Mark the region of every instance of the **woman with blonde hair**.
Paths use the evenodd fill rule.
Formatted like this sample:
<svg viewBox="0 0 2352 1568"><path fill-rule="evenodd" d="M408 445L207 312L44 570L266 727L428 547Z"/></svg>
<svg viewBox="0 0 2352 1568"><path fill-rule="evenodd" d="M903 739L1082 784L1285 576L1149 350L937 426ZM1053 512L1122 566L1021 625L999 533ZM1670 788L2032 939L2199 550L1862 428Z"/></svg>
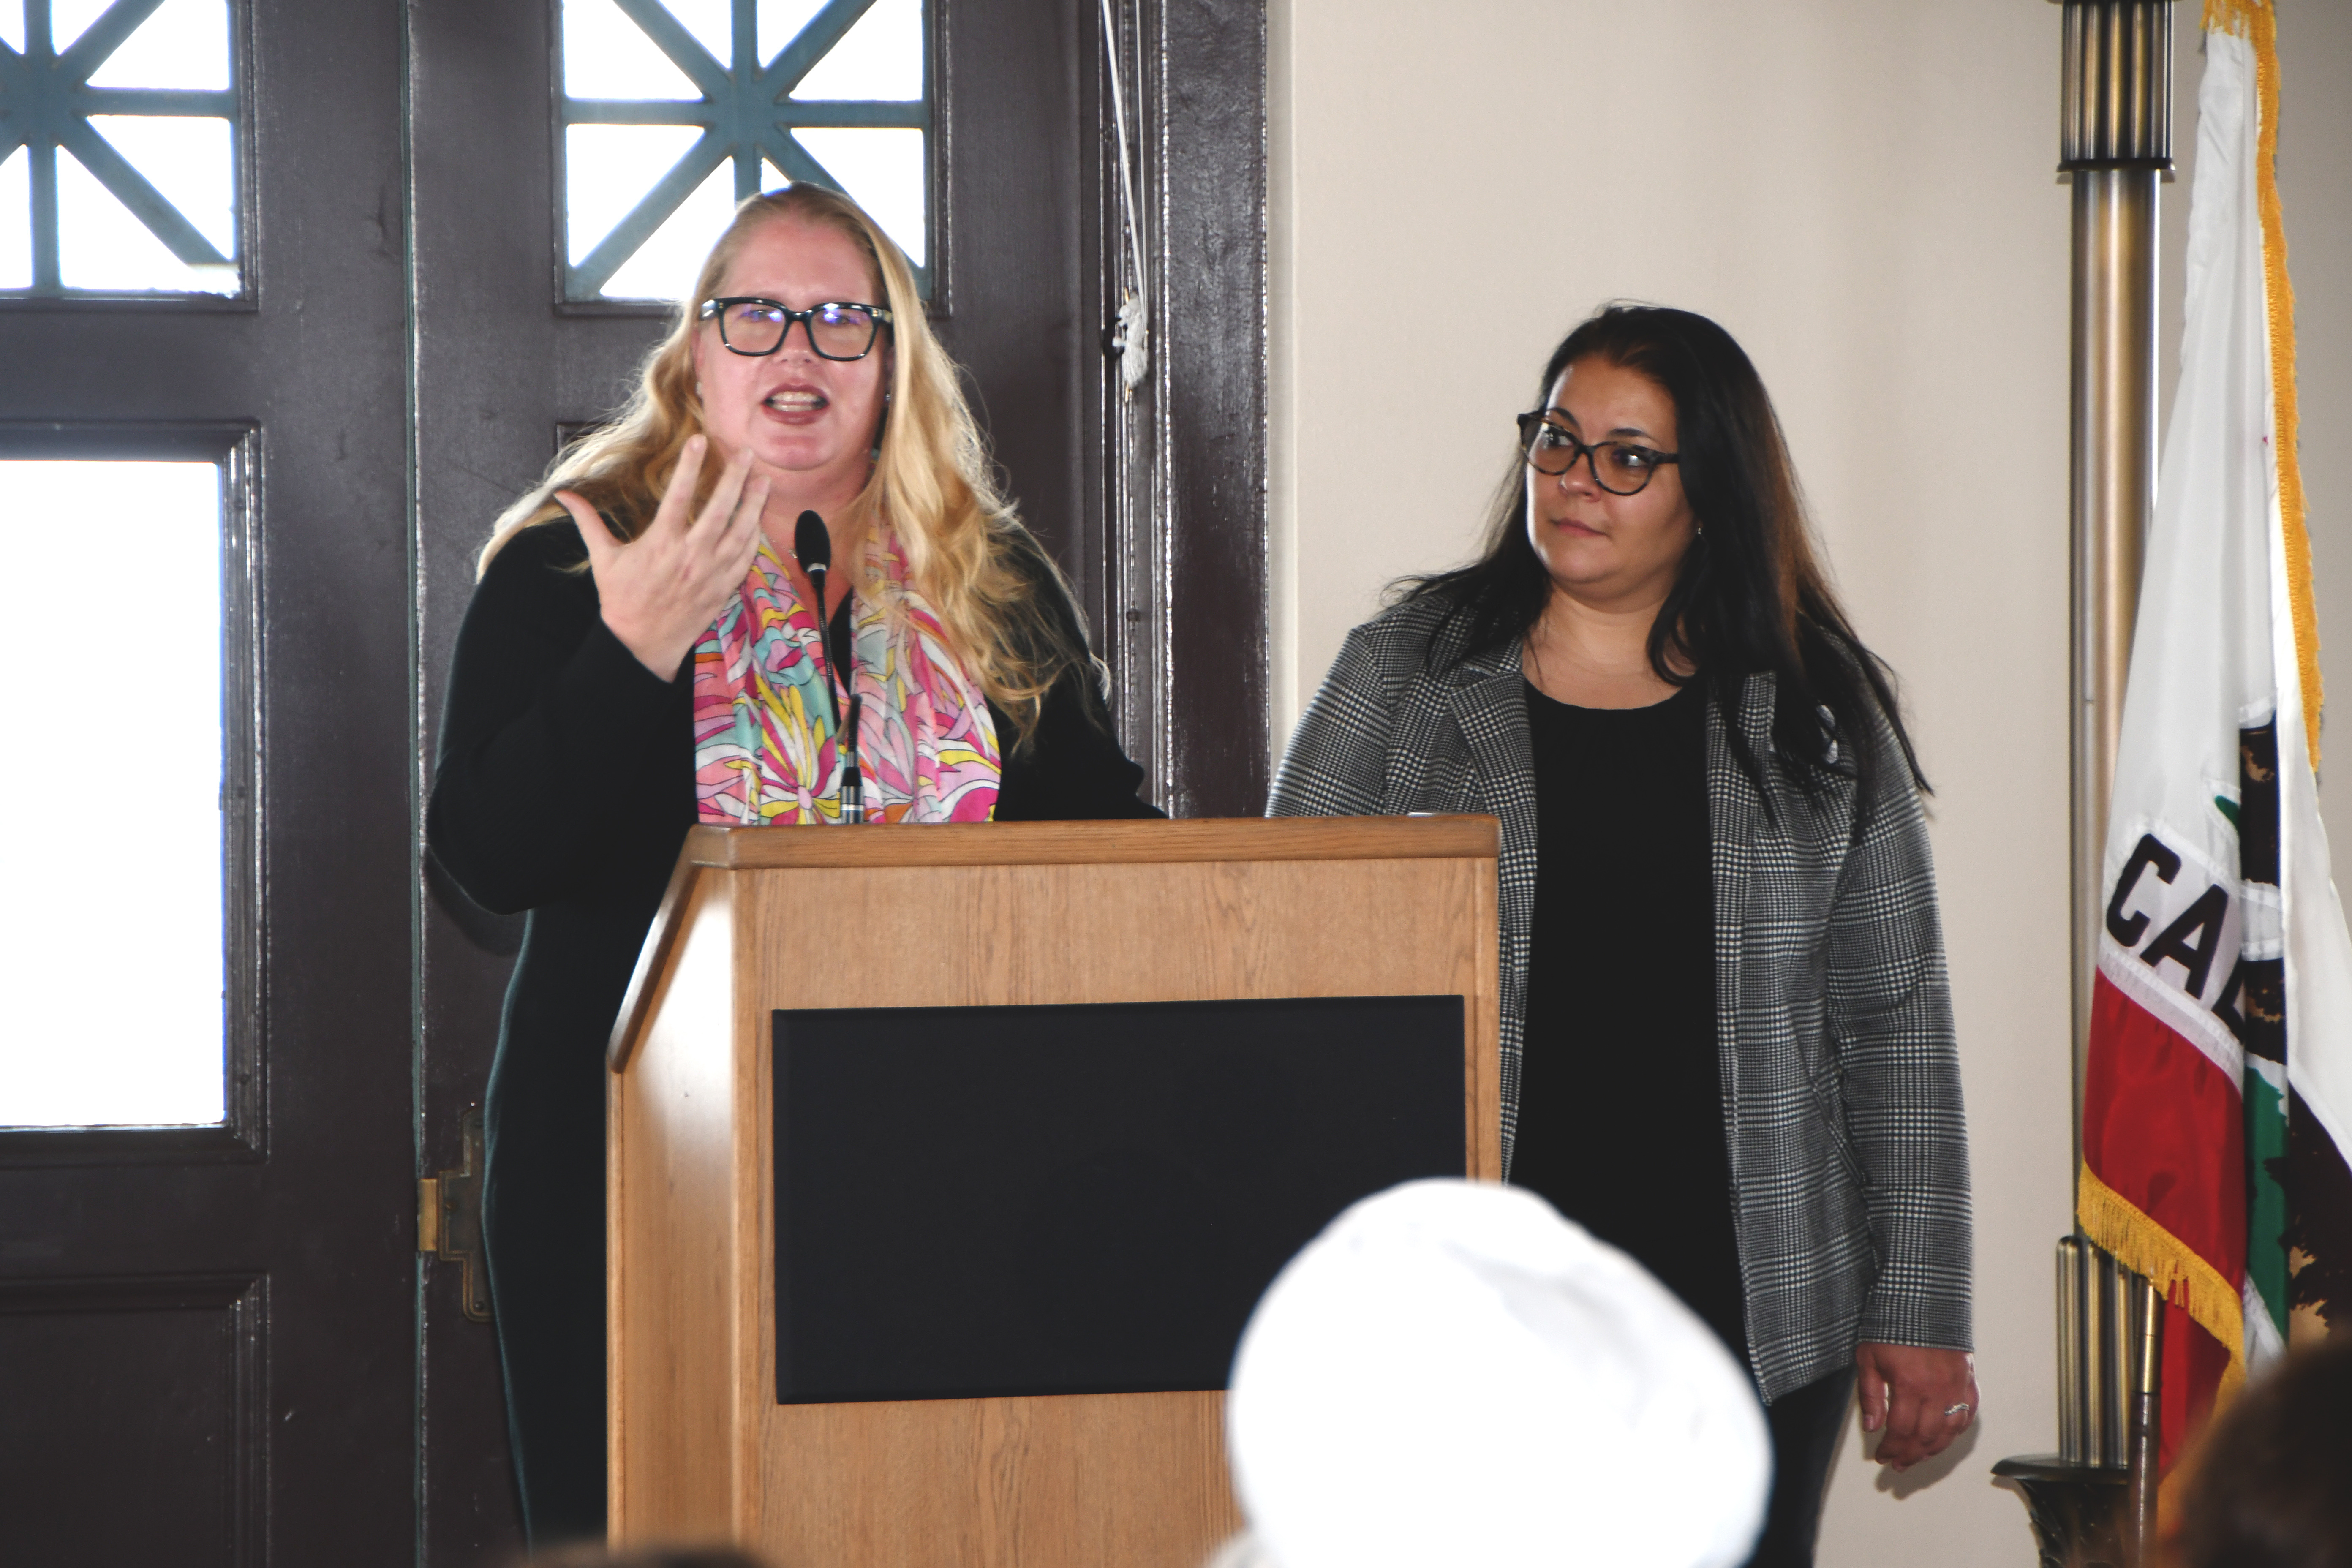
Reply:
<svg viewBox="0 0 2352 1568"><path fill-rule="evenodd" d="M484 1223L516 1470L532 1542L604 1532L604 1047L639 947L688 827L1151 816L1106 712L1082 625L1063 579L992 481L985 448L898 250L847 197L803 184L742 203L619 419L571 448L494 529L454 657L426 832L431 850L459 887L488 910L529 912L488 1089ZM811 943L825 963L856 963L857 932Z"/></svg>

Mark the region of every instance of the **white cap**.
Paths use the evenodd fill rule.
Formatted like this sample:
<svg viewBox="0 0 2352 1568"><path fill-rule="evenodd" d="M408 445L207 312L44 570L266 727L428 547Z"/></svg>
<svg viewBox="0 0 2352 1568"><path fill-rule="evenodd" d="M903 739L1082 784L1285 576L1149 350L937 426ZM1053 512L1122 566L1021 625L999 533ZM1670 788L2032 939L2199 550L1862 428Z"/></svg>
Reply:
<svg viewBox="0 0 2352 1568"><path fill-rule="evenodd" d="M1746 1561L1763 1520L1772 1464L1769 1431L1750 1379L1710 1329L1642 1267L1522 1189L1452 1179L1407 1183L1351 1206L1286 1267L1259 1302L1239 1344L1227 1402L1228 1443L1237 1490L1261 1552L1283 1568L1732 1568Z"/></svg>

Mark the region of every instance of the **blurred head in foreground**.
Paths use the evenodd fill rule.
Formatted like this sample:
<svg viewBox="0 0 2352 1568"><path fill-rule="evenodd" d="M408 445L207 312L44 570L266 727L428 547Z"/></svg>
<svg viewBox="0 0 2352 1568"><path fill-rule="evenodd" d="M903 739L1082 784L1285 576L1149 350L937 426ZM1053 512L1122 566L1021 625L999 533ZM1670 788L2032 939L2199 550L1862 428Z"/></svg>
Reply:
<svg viewBox="0 0 2352 1568"><path fill-rule="evenodd" d="M1580 1563L1616 1568L1727 1568L1745 1562L1764 1516L1771 1467L1769 1432L1750 1380L1707 1326L1641 1267L1523 1190L1448 1179L1407 1184L1355 1205L1286 1267L1257 1306L1239 1345L1227 1405L1228 1442L1237 1491L1254 1537L1229 1547L1226 1560L1286 1568L1518 1568Z"/></svg>
<svg viewBox="0 0 2352 1568"><path fill-rule="evenodd" d="M2352 1563L2352 1338L2338 1336L2293 1355L2250 1386L2212 1426L2200 1446L2182 1505L2174 1551L2179 1568L2342 1568Z"/></svg>

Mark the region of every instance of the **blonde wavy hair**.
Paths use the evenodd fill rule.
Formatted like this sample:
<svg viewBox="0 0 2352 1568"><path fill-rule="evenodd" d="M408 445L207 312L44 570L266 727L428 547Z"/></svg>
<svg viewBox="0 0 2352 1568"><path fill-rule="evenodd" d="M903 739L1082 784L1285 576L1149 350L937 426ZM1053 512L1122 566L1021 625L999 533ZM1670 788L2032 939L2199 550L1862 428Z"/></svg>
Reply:
<svg viewBox="0 0 2352 1568"><path fill-rule="evenodd" d="M625 540L650 525L688 438L705 431L693 358L699 300L715 297L749 238L769 223L793 220L839 230L856 243L870 263L892 315L890 383L877 458L867 484L837 521L855 526L887 521L901 543L910 575L932 607L955 650L992 700L1013 718L1022 742L1033 731L1048 689L1069 667L1091 662L1038 590L1041 574L1076 610L1066 584L996 482L992 462L959 384L958 370L931 331L908 264L896 244L848 197L812 184L745 198L703 265L691 296L680 303L667 335L646 358L635 394L614 419L565 447L537 486L500 514L478 561L481 571L520 530L570 520L553 492L572 489L606 516ZM721 468L706 464L694 503L702 505ZM870 583L877 568L870 555L855 568Z"/></svg>

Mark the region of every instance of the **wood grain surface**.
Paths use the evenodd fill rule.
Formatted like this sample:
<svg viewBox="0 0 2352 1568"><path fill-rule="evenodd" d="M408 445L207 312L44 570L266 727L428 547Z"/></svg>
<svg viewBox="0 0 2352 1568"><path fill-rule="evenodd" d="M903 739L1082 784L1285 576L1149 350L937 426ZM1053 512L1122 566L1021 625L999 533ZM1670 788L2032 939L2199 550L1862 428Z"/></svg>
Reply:
<svg viewBox="0 0 2352 1568"><path fill-rule="evenodd" d="M1368 859L1300 849L1330 823L1149 824L1145 829L1200 828L1223 857L1145 848L1083 862L1045 843L1081 825L1049 825L1027 862L706 867L681 904L668 976L648 986L644 1043L614 1084L614 1268L685 1270L689 1282L655 1289L624 1277L614 1285L614 1538L734 1538L786 1568L929 1568L943 1563L1027 1568L1195 1568L1238 1523L1221 1447L1222 1394L1193 1393L780 1406L775 1401L771 1014L774 1008L1133 1002L1433 994L1463 995L1467 1174L1499 1175L1495 843L1492 819L1367 822L1359 842L1407 851ZM822 910L825 951L854 931L856 952L888 961L811 963L810 921ZM852 834L748 833L697 838L884 841L883 830ZM708 1352L646 1342L680 1335L717 1348L733 1368L718 1392ZM678 1144L718 1141L730 1201L713 1201L711 1159ZM731 1451L723 1462L710 1453L716 1405ZM983 830L992 844L1026 830L1009 825ZM961 829L908 830L909 842ZM732 984L718 956L732 946Z"/></svg>
<svg viewBox="0 0 2352 1568"><path fill-rule="evenodd" d="M908 825L873 825L850 831L698 826L690 830L682 857L700 866L725 869L850 868L877 866L1049 865L1181 861L1496 858L1499 849L1499 824L1490 816L1315 817Z"/></svg>
<svg viewBox="0 0 2352 1568"><path fill-rule="evenodd" d="M634 968L607 1046L608 1068L616 1074L624 1069L647 1020L653 990L666 973L701 868L689 850L680 853Z"/></svg>
<svg viewBox="0 0 2352 1568"><path fill-rule="evenodd" d="M739 1095L733 974L738 938L730 879L705 878L682 917L671 963L658 984L653 1021L628 1075L610 1080L608 1098L608 1439L611 1521L616 1539L728 1538L739 1477L740 1264L736 1152L748 1139L749 1109Z"/></svg>

